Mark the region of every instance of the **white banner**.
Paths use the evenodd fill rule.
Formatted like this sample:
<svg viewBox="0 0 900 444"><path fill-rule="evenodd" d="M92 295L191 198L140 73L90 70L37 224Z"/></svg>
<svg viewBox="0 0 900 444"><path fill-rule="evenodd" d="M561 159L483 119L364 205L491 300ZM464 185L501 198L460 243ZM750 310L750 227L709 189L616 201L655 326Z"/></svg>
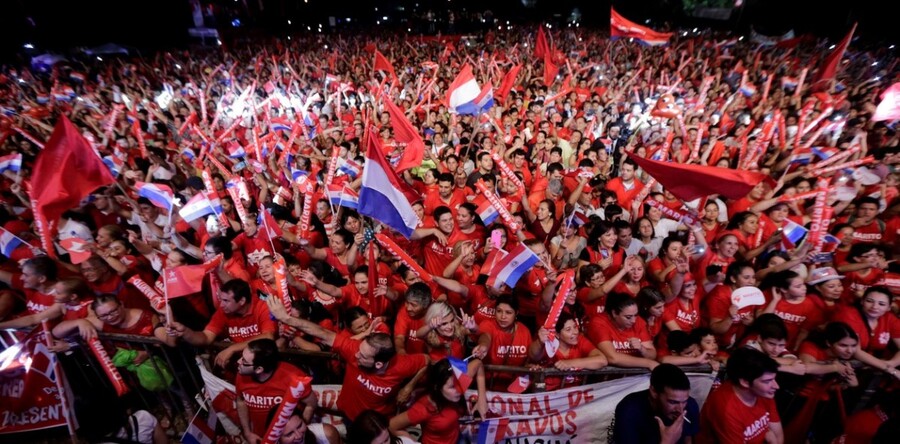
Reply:
<svg viewBox="0 0 900 444"><path fill-rule="evenodd" d="M649 388L649 375L641 375L588 385L568 388L551 392L519 395L509 393L491 392L487 393L488 407L492 415L508 420L504 430L498 431L495 442L507 444L546 443L606 443L610 441L615 407L628 394ZM688 374L691 384L691 395L702 407L713 381L712 374ZM335 404L341 385L313 385L321 407L335 409ZM480 423L463 424L460 443L477 443ZM321 422L334 424L344 436L345 430L341 418L326 415ZM475 400L476 392L469 390L466 395L472 404Z"/></svg>

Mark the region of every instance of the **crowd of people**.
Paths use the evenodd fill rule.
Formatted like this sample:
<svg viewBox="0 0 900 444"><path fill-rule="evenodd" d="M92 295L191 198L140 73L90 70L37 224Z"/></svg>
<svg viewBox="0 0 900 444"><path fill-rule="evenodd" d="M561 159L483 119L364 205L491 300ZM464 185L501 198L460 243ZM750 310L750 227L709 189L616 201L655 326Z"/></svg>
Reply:
<svg viewBox="0 0 900 444"><path fill-rule="evenodd" d="M537 27L517 27L470 37L418 38L404 35L306 36L208 51L160 53L152 57L60 63L43 72L22 66L0 72L0 155L19 156L20 167L3 169L0 216L4 232L22 243L3 252L0 328L24 328L49 320L60 351L68 338L109 332L151 336L166 346L231 344L213 355L217 372L236 384L239 433L247 442L258 443L270 425L276 398L305 372L279 357L282 350L331 351L342 359L332 370L344 380L337 406L347 420L346 442L392 442L417 425L422 443L457 442L461 417L491 417L486 391L508 391L521 381L518 374L490 370L490 365L554 368L572 373L546 377L546 391L585 383L584 369L643 368L654 372L648 391L633 394L616 409L615 442L832 442L869 442L879 430L896 429L900 328L896 256L900 230L898 134L889 122L870 121L881 92L897 79L896 60L886 48L850 48L835 78L812 82L829 44L806 39L770 47L707 33L676 35L666 47L645 47L582 29L546 30L548 54L535 57ZM46 255L33 220L31 169L59 119L67 117L115 174L115 183L97 190L55 222L54 257ZM370 134L389 163L407 158L397 125L406 118L426 145L418 165L396 172L417 194L408 198L420 221L408 238L356 210ZM744 197L727 199L714 181L703 198L682 201L633 159L757 171L771 179L749 183ZM316 397L307 384L280 442L341 442L335 428L318 422ZM164 295L164 270L211 263L200 291L156 305L134 283L136 277ZM480 85L495 85L492 106L474 114L452 113L447 98L451 82L466 64ZM682 365L708 365L721 379L702 408L688 399ZM540 260L515 281L492 275L503 256L523 244ZM848 418L851 403L878 374L884 396ZM190 219L182 210L199 196L220 201L217 213ZM169 211L141 191L148 183L168 186L177 202ZM475 394L466 398L453 363L465 361ZM851 165L824 173L822 165L836 155ZM490 192L511 217L492 217ZM547 322L557 297L566 299L555 323ZM661 96L672 115L658 115ZM389 114L387 101L397 104L402 114ZM140 351L136 365L152 357Z"/></svg>

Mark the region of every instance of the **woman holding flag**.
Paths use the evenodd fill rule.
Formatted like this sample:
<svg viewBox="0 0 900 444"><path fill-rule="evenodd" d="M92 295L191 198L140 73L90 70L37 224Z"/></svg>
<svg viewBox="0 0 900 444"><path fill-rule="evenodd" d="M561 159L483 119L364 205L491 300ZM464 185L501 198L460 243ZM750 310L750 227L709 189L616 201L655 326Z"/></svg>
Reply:
<svg viewBox="0 0 900 444"><path fill-rule="evenodd" d="M550 332L543 327L539 329L536 340L532 342L529 348L530 359L545 368L554 368L565 371L585 369L594 370L600 369L608 365L608 360L602 352L582 334L580 322L570 314L565 312L560 315L555 327L555 340L550 341ZM582 385L585 376L578 376L570 374L565 376L545 376L546 390L551 391L564 387ZM558 347L554 351L553 344Z"/></svg>
<svg viewBox="0 0 900 444"><path fill-rule="evenodd" d="M476 360L470 362L454 359L452 363L447 358L434 364L428 369L425 395L418 399L408 410L393 417L390 421L390 432L396 436L409 436L405 429L421 424L422 434L419 441L423 444L449 444L458 442L460 431L460 418L468 413L465 398L465 391L472 380L471 373L476 373L477 399L473 407L480 416L485 419L487 413L486 390L484 371L480 361Z"/></svg>

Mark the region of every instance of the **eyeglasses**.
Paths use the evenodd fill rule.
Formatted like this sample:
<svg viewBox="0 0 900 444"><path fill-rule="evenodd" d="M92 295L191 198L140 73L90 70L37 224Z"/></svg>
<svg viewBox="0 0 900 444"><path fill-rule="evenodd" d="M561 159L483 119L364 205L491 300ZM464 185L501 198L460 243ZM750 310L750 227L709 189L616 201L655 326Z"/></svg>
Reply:
<svg viewBox="0 0 900 444"><path fill-rule="evenodd" d="M97 317L101 319L108 319L112 317L113 317L120 312L120 307L118 307L106 313L102 314L97 314Z"/></svg>

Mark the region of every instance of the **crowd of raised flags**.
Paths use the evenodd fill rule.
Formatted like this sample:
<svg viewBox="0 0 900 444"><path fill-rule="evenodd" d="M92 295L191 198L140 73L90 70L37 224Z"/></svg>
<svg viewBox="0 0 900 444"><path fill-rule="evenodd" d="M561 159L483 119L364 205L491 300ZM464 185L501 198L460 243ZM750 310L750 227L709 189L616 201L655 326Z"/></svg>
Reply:
<svg viewBox="0 0 900 444"><path fill-rule="evenodd" d="M589 288L579 274L587 264L600 266L609 281L629 262L620 250L632 250L624 231L638 238L640 223L655 209L684 232L704 228L709 240L682 239L694 254L679 253L692 267L713 264L721 271L736 259L710 259L722 238L735 236L745 254L763 247L765 255L742 257L769 273L761 257L784 256L801 264L805 278L818 268L847 266L854 302L869 285L900 290L900 278L890 265L900 232L897 122L900 118L900 86L895 58L851 46L855 26L820 60L823 43L791 39L764 48L709 34L687 38L641 26L612 11L609 35L539 28L504 34L486 33L475 51L452 36L430 39L392 37L393 48L360 38L335 37L337 49L312 51L295 42L202 56L193 75L154 76L147 62L121 62L55 68L49 73L0 73L0 91L17 91L28 98L16 104L0 94L0 165L7 210L0 232L0 250L10 271L19 269L14 259L47 254L71 265L109 254L96 233L86 239L59 231L82 214L114 211L91 202L97 194L119 197L121 209L134 211L133 237L152 247L144 268L129 268L125 275L160 279L164 301L197 295L218 307L210 288L226 262L250 276L249 258L261 250L235 252L242 260L219 256L196 265L151 269L149 263L176 249L171 236L194 238L191 247L176 247L195 256L211 236L248 237L251 224L264 234L262 252L284 268L284 255L308 268L318 249L349 287L359 266L369 267L369 290L356 301L393 328L394 318L404 314L402 269L429 283L436 300L465 291L470 301L454 305L457 317L495 306L498 292L525 300L570 278L579 296ZM739 227L724 228L731 217L749 210L755 216L785 202L794 214L778 224L777 245ZM868 267L846 259L858 243L876 243L885 265L874 280L850 274ZM449 364L460 392L473 383L467 367L476 347L468 346L465 356L450 356ZM503 419L485 419L475 440L489 442L514 435ZM577 266L555 262L570 237L581 237L587 245ZM462 244L477 245L474 268L444 271ZM349 218L362 223L352 242L352 260L329 248L347 230ZM142 198L158 209L166 223L148 231L138 226L158 223L136 215ZM430 203L435 197L450 210L455 228L444 232ZM375 313L376 287L382 282L400 297ZM584 315L581 295L571 310L583 332L604 315ZM878 201L878 215L859 225L861 197ZM712 233L700 225L708 203L722 204ZM899 306L894 298L888 338L900 343ZM614 227L617 247L604 247L596 227ZM154 86L153 96L143 97L125 72ZM664 251L646 252L651 239L640 239L643 268ZM213 430L201 419L193 422L189 440ZM368 254L377 245L398 259L389 269L384 258ZM835 227L849 226L874 237L857 239ZM428 263L428 248L441 253L440 271ZM708 271L691 268L698 285L724 283L700 280ZM621 170L633 167L638 177L627 185ZM438 184L450 180L453 193L439 196ZM293 235L303 247L278 248ZM462 232L465 218L475 218L475 231ZM644 275L637 283L642 289L655 286ZM16 228L22 212L33 225ZM297 296L318 304L313 291ZM181 315L164 309L166 322ZM481 152L493 163L485 172ZM524 166L512 166L518 156L525 156ZM0 322L19 313L0 312ZM563 190L551 198L551 185ZM809 200L792 197L807 191ZM564 301L568 291L551 299ZM650 223L663 231L659 218ZM288 282L282 273L275 285Z"/></svg>

